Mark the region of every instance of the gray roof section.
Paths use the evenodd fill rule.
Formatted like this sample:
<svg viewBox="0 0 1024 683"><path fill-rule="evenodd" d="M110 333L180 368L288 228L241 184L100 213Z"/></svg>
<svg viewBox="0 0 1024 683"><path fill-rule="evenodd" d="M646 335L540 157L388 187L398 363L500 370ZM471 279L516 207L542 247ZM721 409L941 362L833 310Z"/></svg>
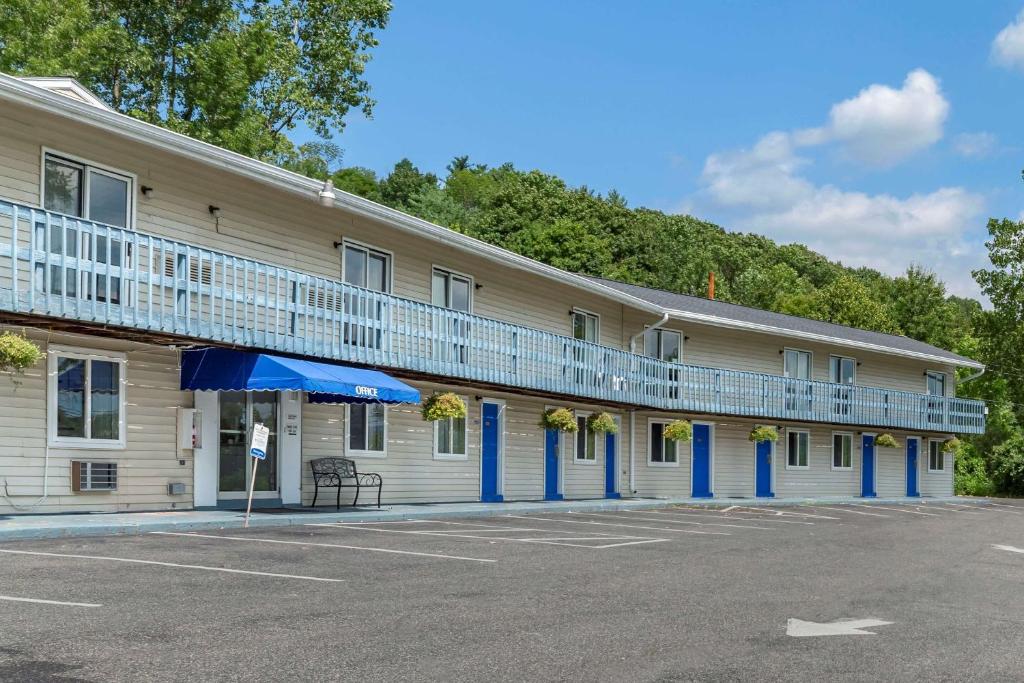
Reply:
<svg viewBox="0 0 1024 683"><path fill-rule="evenodd" d="M629 284L591 276L591 280L669 310L701 316L709 316L748 325L767 326L799 336L813 335L835 338L857 345L868 345L890 349L897 352L928 355L947 360L952 363L972 367L982 367L978 362L941 348L906 337L876 332L790 315L777 313L730 303Z"/></svg>

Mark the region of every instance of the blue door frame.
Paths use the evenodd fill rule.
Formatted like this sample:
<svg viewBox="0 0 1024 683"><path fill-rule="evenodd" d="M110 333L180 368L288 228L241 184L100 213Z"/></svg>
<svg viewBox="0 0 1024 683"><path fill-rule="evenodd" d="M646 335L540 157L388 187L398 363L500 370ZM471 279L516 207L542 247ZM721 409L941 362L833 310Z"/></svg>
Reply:
<svg viewBox="0 0 1024 683"><path fill-rule="evenodd" d="M621 497L617 489L617 435L610 432L606 434L605 455L605 498L616 499Z"/></svg>
<svg viewBox="0 0 1024 683"><path fill-rule="evenodd" d="M876 497L876 489L875 485L876 477L876 464L874 436L865 434L862 438L862 497Z"/></svg>
<svg viewBox="0 0 1024 683"><path fill-rule="evenodd" d="M920 440L916 438L907 438L906 467L906 476L907 488L906 495L909 497L916 497L920 496L918 485L918 478L919 466L918 461Z"/></svg>
<svg viewBox="0 0 1024 683"><path fill-rule="evenodd" d="M772 489L772 476L773 442L769 441L756 442L755 449L755 497L774 497L774 493Z"/></svg>
<svg viewBox="0 0 1024 683"><path fill-rule="evenodd" d="M563 500L563 495L559 491L559 449L560 431L553 429L547 429L545 433L544 488L544 500Z"/></svg>
<svg viewBox="0 0 1024 683"><path fill-rule="evenodd" d="M711 435L712 427L707 424L692 424L692 442L691 475L692 481L691 494L692 498L709 498L714 497L711 486L712 450Z"/></svg>
<svg viewBox="0 0 1024 683"><path fill-rule="evenodd" d="M485 502L501 502L504 498L499 492L499 486L500 478L499 474L501 431L500 404L485 401L482 405L481 450L481 492L480 501Z"/></svg>

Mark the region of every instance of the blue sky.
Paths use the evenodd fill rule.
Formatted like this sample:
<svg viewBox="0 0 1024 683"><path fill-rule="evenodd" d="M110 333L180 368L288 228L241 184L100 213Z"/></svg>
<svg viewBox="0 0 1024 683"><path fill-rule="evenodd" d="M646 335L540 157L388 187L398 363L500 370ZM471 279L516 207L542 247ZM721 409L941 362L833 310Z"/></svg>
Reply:
<svg viewBox="0 0 1024 683"><path fill-rule="evenodd" d="M937 271L957 294L979 294L968 271L984 263L985 222L989 216L1019 217L1022 208L1024 149L1020 122L1024 75L1024 2L759 2L484 2L399 0L366 73L378 102L372 121L353 114L337 141L345 151L344 164L366 166L383 174L404 155L426 170L441 172L453 155L466 154L479 163L541 169L602 193L615 188L633 205L692 213L731 229L758 232L782 241L800 241L850 265L868 265L896 274L913 261Z"/></svg>

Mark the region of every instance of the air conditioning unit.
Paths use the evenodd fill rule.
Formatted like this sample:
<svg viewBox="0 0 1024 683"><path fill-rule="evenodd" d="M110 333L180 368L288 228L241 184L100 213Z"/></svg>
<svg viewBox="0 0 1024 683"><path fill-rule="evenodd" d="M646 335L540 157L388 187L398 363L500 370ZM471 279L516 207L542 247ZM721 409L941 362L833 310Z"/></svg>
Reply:
<svg viewBox="0 0 1024 683"><path fill-rule="evenodd" d="M72 491L79 492L106 491L117 491L118 469L117 463L103 462L71 461L71 467L72 471L71 484Z"/></svg>
<svg viewBox="0 0 1024 683"><path fill-rule="evenodd" d="M184 495L186 492L186 487L185 483L179 482L173 482L167 484L168 495Z"/></svg>

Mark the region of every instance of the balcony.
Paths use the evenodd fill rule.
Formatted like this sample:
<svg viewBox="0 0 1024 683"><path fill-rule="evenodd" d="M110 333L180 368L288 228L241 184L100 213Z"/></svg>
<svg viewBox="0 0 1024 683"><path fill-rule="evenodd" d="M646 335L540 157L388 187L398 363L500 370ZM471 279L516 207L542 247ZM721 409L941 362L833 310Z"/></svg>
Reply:
<svg viewBox="0 0 1024 683"><path fill-rule="evenodd" d="M417 302L140 232L117 228L0 200L0 310L132 329L154 333L402 370L564 396L673 411L941 432L980 433L985 429L983 402L859 386L797 380L766 374L674 364L538 330Z"/></svg>

